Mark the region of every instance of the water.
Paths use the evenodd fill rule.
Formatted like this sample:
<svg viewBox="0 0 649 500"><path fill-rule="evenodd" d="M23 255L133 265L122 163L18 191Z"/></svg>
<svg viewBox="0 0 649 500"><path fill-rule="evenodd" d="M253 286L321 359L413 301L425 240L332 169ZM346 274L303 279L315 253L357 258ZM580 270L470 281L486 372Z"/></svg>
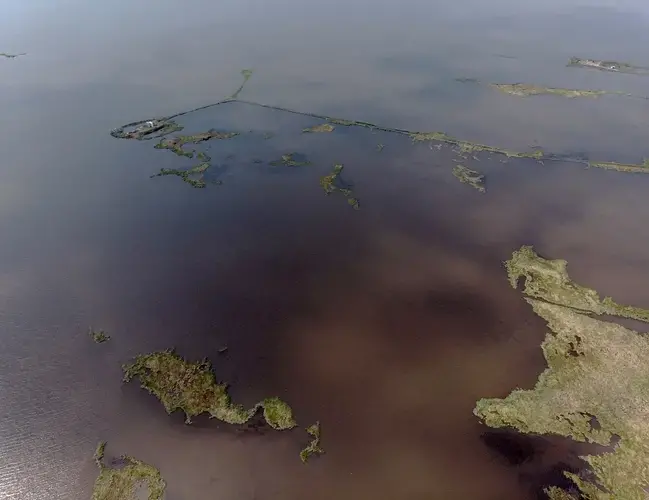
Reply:
<svg viewBox="0 0 649 500"><path fill-rule="evenodd" d="M219 167L210 172L224 184L197 191L173 177L148 178L162 168L178 168L192 164L148 143L113 139L107 131L126 122L173 113L217 101L238 87L242 67L256 70L242 97L265 103L416 130L441 130L458 137L519 150L537 144L549 151L636 162L646 155L647 103L613 96L593 101L543 97L516 99L454 78L626 91L649 97L649 78L564 67L570 56L620 60L647 66L649 9L638 1L488 2L309 3L283 2L113 2L102 4L57 0L6 5L0 23L0 52L28 52L26 57L0 61L0 235L0 497L11 499L88 499L96 472L90 457L98 440L108 440L108 455L130 454L158 466L168 482L168 499L419 498L534 499L544 484L558 480L557 467L585 451L563 442L491 438L471 414L476 399L532 385L544 364L539 349L545 326L507 283L500 263L522 244L533 244L544 255L569 259L572 277L624 303L649 304L646 286L649 177L583 169L581 165L488 159L470 165L487 175L487 194L482 195L451 176L454 155L387 134L345 128L332 134L300 135L314 120L235 103L183 117L185 125L256 131L234 140L201 144ZM308 440L304 433L241 433L203 418L186 427L181 415L167 416L158 402L133 385L122 386L120 364L139 353L173 346L189 358L211 357L219 378L232 382L232 397L246 404L277 394L292 404L301 425L321 419L326 456L303 467L297 453ZM362 207L353 211L339 195L324 196L317 180L340 161ZM270 168L266 163L294 150L307 153L314 165L295 169ZM86 336L89 325L107 330L113 340L98 346Z"/></svg>

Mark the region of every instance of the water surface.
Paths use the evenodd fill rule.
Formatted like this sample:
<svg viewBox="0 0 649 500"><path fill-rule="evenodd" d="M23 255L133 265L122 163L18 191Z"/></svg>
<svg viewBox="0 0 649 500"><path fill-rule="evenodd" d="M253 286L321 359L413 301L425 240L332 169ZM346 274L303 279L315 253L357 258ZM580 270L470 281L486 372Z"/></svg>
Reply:
<svg viewBox="0 0 649 500"><path fill-rule="evenodd" d="M573 278L625 303L647 305L648 177L585 169L581 165L488 159L472 164L488 177L484 196L452 177L454 153L370 130L340 129L332 134L301 135L300 131L318 121L234 102L183 117L187 130L214 127L251 133L229 141L202 144L217 166L209 174L223 183L199 191L172 177L149 178L161 168L182 168L192 163L144 142L112 139L107 131L126 122L178 112L222 99L239 86L241 68L255 69L242 97L265 103L416 130L442 130L457 137L522 150L536 145L553 152L635 162L646 156L647 102L610 96L597 100L569 100L548 96L520 100L480 86L455 82L456 78L626 91L649 97L649 79L564 67L570 56L620 60L647 66L649 10L640 1L498 2L314 2L113 2L102 4L57 0L6 5L0 25L0 52L28 52L28 56L0 61L0 235L0 493L6 499L88 499L96 472L90 457L98 440L107 440L109 455L129 454L158 466L168 482L168 499L415 498L508 500L535 498L544 483L558 480L561 463L575 464L576 447L552 440L523 441L486 433L471 413L476 400L532 385L544 364L539 348L545 327L505 279L501 263L523 244L533 244L544 256L568 258ZM326 455L303 467L297 453L308 440L303 433L242 433L203 418L186 427L180 414L168 417L158 402L133 385L122 386L120 364L139 353L173 346L189 358L211 357L219 378L232 382L232 395L246 405L272 394L290 401L302 426L321 419ZM340 195L325 196L317 180L340 161L362 207L353 211ZM306 153L313 165L294 169L271 168L267 163L292 150ZM111 342L96 346L86 334L89 325L109 331Z"/></svg>

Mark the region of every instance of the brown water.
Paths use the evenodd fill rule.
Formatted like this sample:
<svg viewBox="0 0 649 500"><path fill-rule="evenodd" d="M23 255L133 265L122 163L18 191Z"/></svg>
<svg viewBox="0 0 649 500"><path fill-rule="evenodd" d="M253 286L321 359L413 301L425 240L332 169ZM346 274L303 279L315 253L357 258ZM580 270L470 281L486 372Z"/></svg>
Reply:
<svg viewBox="0 0 649 500"><path fill-rule="evenodd" d="M533 499L580 450L563 442L521 439L485 432L471 413L478 397L506 395L514 386L530 387L544 366L539 348L545 327L504 278L501 262L522 244L534 244L545 256L567 258L574 278L624 302L649 305L646 277L649 266L649 177L584 169L579 165L489 160L471 165L487 175L487 193L482 195L452 177L452 154L365 129L308 136L299 133L314 120L234 103L184 117L187 128L215 126L259 133L208 147L224 185L196 191L176 178L148 178L161 167L178 168L188 163L147 143L111 139L107 131L126 122L173 113L216 101L237 87L242 67L256 70L242 98L410 129L442 130L459 137L522 150L536 143L548 150L636 162L648 154L646 143L649 103L611 96L597 101L541 97L521 100L453 80L462 77L501 82L523 81L542 85L620 90L649 96L649 78L564 68L570 55L647 64L648 13L640 1L498 2L312 2L117 1L101 4L59 0L9 4L0 20L0 52L29 52L27 57L0 61L0 415L0 497L11 499L88 499L96 472L91 456L97 441L107 439L109 455L130 454L159 467L168 482L168 500L239 499ZM133 385L122 386L120 364L138 353L175 346L187 358L211 357L219 378L232 382L232 396L246 404L277 394L293 405L300 424L321 420L326 455L304 467L297 456L308 437L302 433L241 433L203 418L186 427L181 415L167 416L159 403ZM340 161L363 207L355 213L339 196L325 197L317 181ZM254 157L268 161L294 150L307 153L314 165L291 170L252 164ZM96 346L86 334L89 325L107 330L113 340ZM259 139L266 130L278 133L271 141Z"/></svg>

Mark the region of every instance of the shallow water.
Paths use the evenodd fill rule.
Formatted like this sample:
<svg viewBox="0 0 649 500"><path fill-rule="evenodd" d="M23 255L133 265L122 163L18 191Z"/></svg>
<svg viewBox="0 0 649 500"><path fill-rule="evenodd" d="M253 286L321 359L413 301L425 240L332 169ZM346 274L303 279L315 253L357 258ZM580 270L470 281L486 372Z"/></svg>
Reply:
<svg viewBox="0 0 649 500"><path fill-rule="evenodd" d="M313 3L275 2L117 2L91 6L87 2L56 0L6 5L0 24L0 51L29 53L24 58L0 59L0 235L0 497L27 499L88 499L96 472L91 455L98 440L108 440L108 455L131 454L160 468L168 483L168 499L415 498L535 499L543 484L558 480L557 464L575 462L576 447L557 441L514 442L490 437L471 414L476 399L532 385L544 364L539 347L545 327L505 279L501 263L523 244L533 244L545 256L567 258L573 278L625 303L647 305L649 213L645 202L649 176L584 169L581 165L481 158L470 165L486 175L487 194L481 194L453 178L454 154L387 133L340 128L331 134L300 134L316 120L235 102L182 117L187 130L213 127L253 133L199 145L215 163L207 178L223 181L200 191L172 177L149 178L161 168L184 168L193 162L153 148L153 143L112 139L107 131L126 122L174 113L219 100L239 86L242 67L256 71L241 97L265 103L416 130L441 130L460 138L524 151L536 144L549 151L636 162L649 155L646 139L648 102L610 96L595 100L568 100L551 96L517 99L454 78L626 91L649 97L649 78L564 67L570 56L621 60L647 66L649 9L640 2L554 1L524 7L512 1L484 2ZM305 433L242 433L203 418L186 427L180 415L167 416L161 405L134 385L122 386L120 364L139 353L174 346L187 358L211 357L219 378L231 382L233 398L247 404L272 394L288 400L302 426L321 419L326 455L304 467L297 454L308 439ZM326 197L317 181L339 162L362 207L355 212L338 192ZM295 169L267 165L290 151L304 152L314 164ZM97 346L87 335L89 325L107 330L112 341Z"/></svg>

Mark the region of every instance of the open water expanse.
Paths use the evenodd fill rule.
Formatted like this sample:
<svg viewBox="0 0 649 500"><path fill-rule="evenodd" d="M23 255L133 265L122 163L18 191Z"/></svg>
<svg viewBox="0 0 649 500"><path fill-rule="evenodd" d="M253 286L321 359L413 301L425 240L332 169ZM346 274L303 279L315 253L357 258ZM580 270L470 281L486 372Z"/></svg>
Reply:
<svg viewBox="0 0 649 500"><path fill-rule="evenodd" d="M150 177L162 169L188 168L196 162L153 147L156 141L116 140L108 132L126 123L173 114L221 100L239 87L243 68L254 70L239 98L270 105L415 131L442 131L456 138L519 151L544 151L595 160L639 163L649 155L649 100L613 95L592 99L545 95L521 98L499 92L482 83L531 83L542 86L619 91L649 97L649 77L566 66L571 56L649 65L649 5L639 0L447 1L432 0L298 2L294 0L153 1L7 0L0 18L0 52L27 55L0 59L0 498L27 500L88 500L98 471L91 457L98 441L106 440L108 456L128 454L158 467L168 484L166 500L534 500L548 484L562 484L561 469L578 469L584 448L559 439L530 438L489 430L471 413L479 397L503 397L516 387L531 387L545 366L540 347L547 328L509 283L501 263L522 245L533 245L545 257L567 259L573 279L621 302L649 308L649 175L608 171L572 162L540 162L481 153L464 159L450 146L411 142L407 136L365 128L337 126L332 133L302 134L321 119L233 101L177 118L188 134L214 128L242 135L189 146L212 157L202 190L174 176ZM248 405L270 395L286 399L302 426L320 420L325 454L302 465L298 453L309 440L304 432L242 431L200 416L189 426L134 383L123 385L121 365L138 354L173 347L187 359L211 358L217 378L230 383L233 400ZM342 179L360 203L356 211L339 191L326 196L319 182L336 164L344 164ZM485 194L459 182L451 173L458 160L485 175ZM300 167L268 165L291 151L311 162ZM88 335L90 325L111 335L110 342L96 345Z"/></svg>

